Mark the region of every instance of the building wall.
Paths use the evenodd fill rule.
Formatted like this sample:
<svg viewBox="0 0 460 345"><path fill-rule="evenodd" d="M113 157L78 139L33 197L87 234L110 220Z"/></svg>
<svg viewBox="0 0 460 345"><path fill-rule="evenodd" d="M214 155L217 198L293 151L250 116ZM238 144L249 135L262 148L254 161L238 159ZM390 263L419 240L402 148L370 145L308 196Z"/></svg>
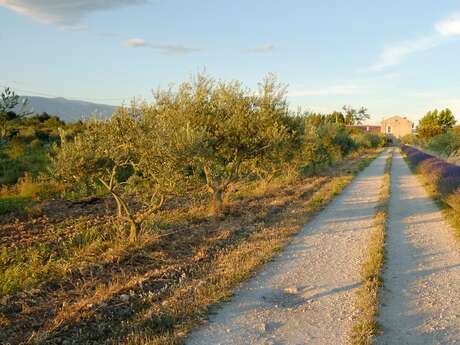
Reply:
<svg viewBox="0 0 460 345"><path fill-rule="evenodd" d="M387 119L382 121L381 129L382 133L398 138L398 139L408 134L412 134L412 122L405 118L397 116Z"/></svg>

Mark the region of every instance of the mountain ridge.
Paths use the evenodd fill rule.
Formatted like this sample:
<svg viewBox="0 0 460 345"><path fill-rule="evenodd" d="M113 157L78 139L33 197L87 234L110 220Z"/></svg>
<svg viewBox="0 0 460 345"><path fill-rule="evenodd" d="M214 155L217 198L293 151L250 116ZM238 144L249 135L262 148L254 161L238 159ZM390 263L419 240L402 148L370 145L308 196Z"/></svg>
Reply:
<svg viewBox="0 0 460 345"><path fill-rule="evenodd" d="M101 118L110 117L117 107L115 106L100 103L96 103L80 100L72 100L61 97L57 97L53 98L37 96L20 96L20 104L22 104L23 100L27 98L27 105L25 109L27 112L31 112L35 114L46 112L51 115L55 115L65 122L74 122L86 119L94 115Z"/></svg>

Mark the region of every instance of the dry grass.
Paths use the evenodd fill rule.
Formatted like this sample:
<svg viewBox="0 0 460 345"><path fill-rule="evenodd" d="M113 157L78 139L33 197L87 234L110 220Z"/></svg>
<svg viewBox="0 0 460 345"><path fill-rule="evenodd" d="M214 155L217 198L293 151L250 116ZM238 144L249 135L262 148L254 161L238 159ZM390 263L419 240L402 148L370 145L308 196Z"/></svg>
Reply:
<svg viewBox="0 0 460 345"><path fill-rule="evenodd" d="M352 328L350 336L350 344L355 345L367 345L372 343L372 337L376 335L378 331L378 325L376 319L378 313L379 303L379 289L382 284L382 279L381 275L385 254L385 238L391 183L391 168L393 151L391 151L386 161L384 179L383 183L381 187L379 201L376 210L374 221L374 229L370 237L367 258L362 264L361 273L363 284L357 292L356 305L359 312L358 318Z"/></svg>
<svg viewBox="0 0 460 345"><path fill-rule="evenodd" d="M76 252L68 270L58 281L48 281L37 287L4 298L0 302L0 323L5 326L5 332L0 332L0 342L15 344L26 342L40 344L59 344L66 340L88 344L180 344L192 327L203 321L210 307L230 297L234 286L249 277L256 269L276 255L315 213L322 208L352 180L354 174L365 167L379 152L373 152L351 158L320 176L280 181L258 189L249 184L240 186L236 197L229 201L228 213L221 218L206 217L205 207L184 205L172 207L152 221L138 243L131 245L113 239L90 242Z"/></svg>

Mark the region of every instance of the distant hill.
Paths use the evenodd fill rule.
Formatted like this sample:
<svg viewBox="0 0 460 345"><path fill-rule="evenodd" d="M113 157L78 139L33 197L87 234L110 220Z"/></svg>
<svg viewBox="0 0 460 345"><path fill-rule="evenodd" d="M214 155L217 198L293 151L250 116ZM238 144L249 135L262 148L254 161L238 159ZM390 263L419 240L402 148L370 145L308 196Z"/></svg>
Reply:
<svg viewBox="0 0 460 345"><path fill-rule="evenodd" d="M46 112L51 115L56 115L65 122L73 122L90 117L94 114L97 114L97 118L110 117L116 108L115 106L107 105L75 100L70 100L63 98L51 98L32 96L25 96L20 99L28 98L28 103L27 110L36 113Z"/></svg>

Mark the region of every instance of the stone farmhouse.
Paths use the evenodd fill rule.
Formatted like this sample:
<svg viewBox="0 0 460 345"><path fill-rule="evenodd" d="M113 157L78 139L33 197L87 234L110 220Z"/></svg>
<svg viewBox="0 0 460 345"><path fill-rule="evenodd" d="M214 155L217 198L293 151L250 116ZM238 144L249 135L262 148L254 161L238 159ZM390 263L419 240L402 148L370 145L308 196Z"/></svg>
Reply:
<svg viewBox="0 0 460 345"><path fill-rule="evenodd" d="M385 119L381 122L381 132L386 134L391 137L398 139L402 138L406 135L411 134L413 130L413 123L405 117L398 116L395 116Z"/></svg>
<svg viewBox="0 0 460 345"><path fill-rule="evenodd" d="M372 125L350 125L346 127L351 128L359 129L365 132L378 133L382 133L386 134L389 138L399 139L408 134L411 134L413 131L413 123L405 117L397 116L392 116L382 121L380 126Z"/></svg>

